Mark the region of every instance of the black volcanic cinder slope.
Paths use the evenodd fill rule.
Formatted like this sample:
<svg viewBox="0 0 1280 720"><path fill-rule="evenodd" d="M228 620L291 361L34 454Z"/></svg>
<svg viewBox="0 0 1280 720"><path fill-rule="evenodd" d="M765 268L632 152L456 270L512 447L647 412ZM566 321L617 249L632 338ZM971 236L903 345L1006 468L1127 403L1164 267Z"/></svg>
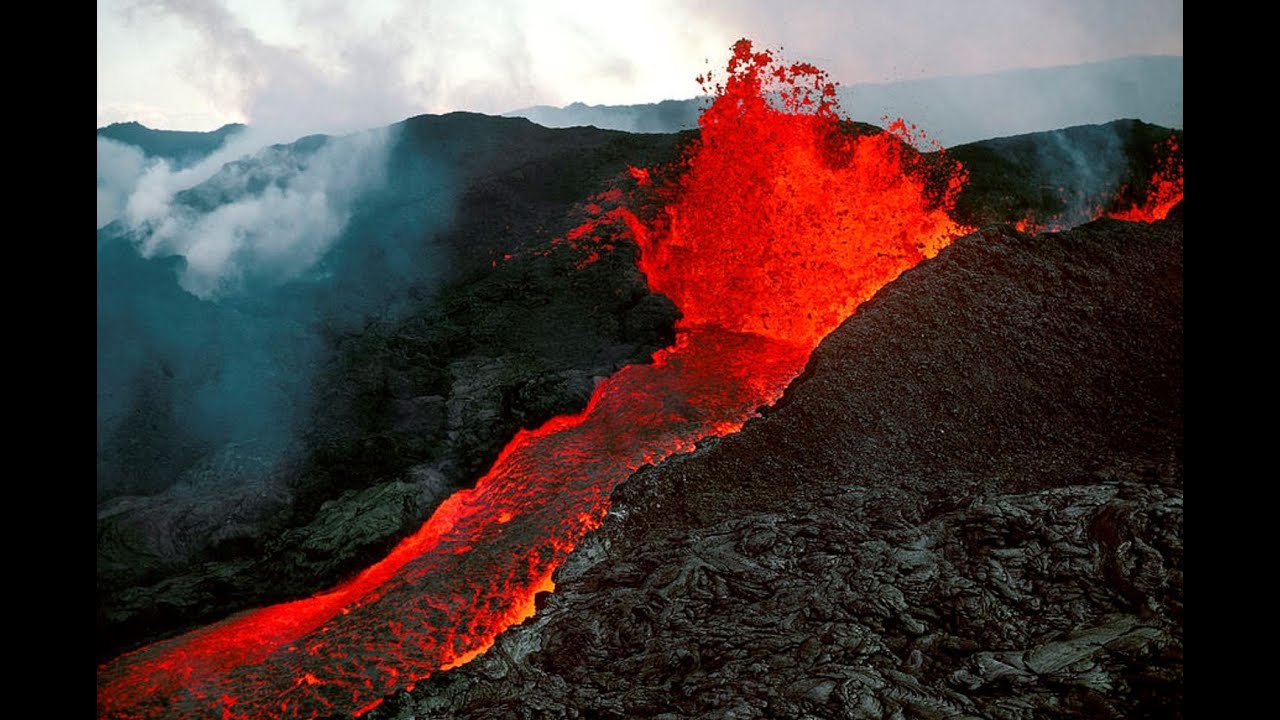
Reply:
<svg viewBox="0 0 1280 720"><path fill-rule="evenodd" d="M366 718L656 717L1181 717L1182 692L1182 225L1180 219L1147 225L1101 220L1060 235L1028 236L993 228L966 237L886 287L816 349L804 378L766 416L698 451L639 473L616 491L610 519L571 557L535 620L506 634L488 654L384 703Z"/></svg>

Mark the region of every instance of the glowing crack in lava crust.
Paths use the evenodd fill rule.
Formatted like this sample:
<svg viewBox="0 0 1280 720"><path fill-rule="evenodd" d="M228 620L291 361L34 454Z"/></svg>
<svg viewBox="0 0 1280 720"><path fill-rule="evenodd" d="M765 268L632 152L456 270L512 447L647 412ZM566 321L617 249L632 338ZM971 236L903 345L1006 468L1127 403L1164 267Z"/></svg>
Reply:
<svg viewBox="0 0 1280 720"><path fill-rule="evenodd" d="M98 668L98 714L108 718L296 718L369 711L384 697L442 669L460 666L491 646L498 633L533 614L535 593L552 589L551 575L585 534L603 521L612 489L642 466L694 448L697 439L736 432L761 406L775 402L803 368L817 343L882 286L965 232L947 214L964 181L963 169L940 154L924 156L902 140L910 133L859 130L836 114L834 85L813 65L782 65L744 40L736 43L725 81L700 119L701 132L670 179L634 168L637 191L661 196L661 210L645 221L623 205L591 223L592 231L610 223L631 236L641 250L639 263L654 291L669 295L683 312L674 346L655 353L652 364L626 367L599 385L584 412L517 434L474 487L449 497L425 524L380 562L335 589L306 599L255 610L130 653Z"/></svg>

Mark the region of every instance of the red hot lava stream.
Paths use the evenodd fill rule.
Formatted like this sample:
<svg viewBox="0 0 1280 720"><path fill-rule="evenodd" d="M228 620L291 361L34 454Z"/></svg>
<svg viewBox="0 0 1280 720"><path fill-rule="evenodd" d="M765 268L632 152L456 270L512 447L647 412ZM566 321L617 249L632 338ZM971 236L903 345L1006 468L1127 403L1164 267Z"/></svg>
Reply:
<svg viewBox="0 0 1280 720"><path fill-rule="evenodd" d="M551 575L585 534L602 522L612 488L642 466L691 449L700 438L736 432L763 405L775 402L802 369L817 343L882 286L965 231L946 215L965 178L957 163L921 155L891 132L856 133L838 118L833 84L812 65L782 66L744 40L736 44L725 82L700 120L701 137L685 157L683 174L667 182L641 168L631 174L650 193L665 181L670 198L656 219L645 223L623 206L608 212L570 240L611 222L630 234L641 249L640 264L653 290L670 296L684 312L675 346L655 353L653 364L627 367L599 385L585 411L518 434L474 488L456 493L385 559L338 587L310 598L255 610L122 656L98 669L98 713L105 718L299 718L338 713L363 714L389 694L443 669L461 665L489 648L499 632L533 614L535 593L553 588ZM766 100L781 91L781 107Z"/></svg>

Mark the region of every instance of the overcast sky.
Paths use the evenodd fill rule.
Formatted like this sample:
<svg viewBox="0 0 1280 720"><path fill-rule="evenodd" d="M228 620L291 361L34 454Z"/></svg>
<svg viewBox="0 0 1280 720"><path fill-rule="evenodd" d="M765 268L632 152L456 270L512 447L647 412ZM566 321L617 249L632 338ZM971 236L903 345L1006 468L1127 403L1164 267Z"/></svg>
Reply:
<svg viewBox="0 0 1280 720"><path fill-rule="evenodd" d="M550 0L98 0L98 126L132 119L157 128L209 130L231 121L284 130L338 132L388 124L416 114L465 110L496 113L536 104L624 104L693 97L700 91L693 78L708 67L722 71L732 41L747 36L763 47L782 48L785 59L815 62L843 84L893 81L1080 63L1137 55L1182 55L1182 0L632 0L628 2Z"/></svg>

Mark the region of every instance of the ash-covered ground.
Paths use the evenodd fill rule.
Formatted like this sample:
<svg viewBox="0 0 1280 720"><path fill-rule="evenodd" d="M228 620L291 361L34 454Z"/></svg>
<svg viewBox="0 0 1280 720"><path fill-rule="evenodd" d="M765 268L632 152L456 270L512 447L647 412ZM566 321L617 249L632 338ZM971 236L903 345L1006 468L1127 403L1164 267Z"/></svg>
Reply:
<svg viewBox="0 0 1280 720"><path fill-rule="evenodd" d="M1030 237L996 226L964 238L886 287L821 344L784 400L740 432L635 476L616 491L611 516L560 572L538 615L468 666L437 675L375 709L367 718L651 717L801 717L898 718L1182 717L1182 208L1172 219L1151 225L1103 219L1064 233Z"/></svg>

